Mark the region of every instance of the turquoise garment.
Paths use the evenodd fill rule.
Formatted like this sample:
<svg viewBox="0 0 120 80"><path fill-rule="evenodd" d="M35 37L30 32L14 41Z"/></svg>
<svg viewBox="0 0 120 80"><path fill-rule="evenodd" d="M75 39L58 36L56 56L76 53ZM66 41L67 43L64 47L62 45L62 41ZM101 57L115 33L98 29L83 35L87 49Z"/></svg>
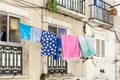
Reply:
<svg viewBox="0 0 120 80"><path fill-rule="evenodd" d="M32 26L27 25L22 23L19 23L20 34L22 39L30 40L30 34Z"/></svg>
<svg viewBox="0 0 120 80"><path fill-rule="evenodd" d="M86 43L88 48L89 53L88 56L92 56L96 54L93 44L92 38L89 36L85 36Z"/></svg>
<svg viewBox="0 0 120 80"><path fill-rule="evenodd" d="M91 37L87 36L85 37L81 36L79 39L81 49L83 54L81 55L86 58L89 57L93 56L95 53L95 52L92 41Z"/></svg>
<svg viewBox="0 0 120 80"><path fill-rule="evenodd" d="M89 57L87 56L88 52L88 48L84 37L82 35L79 39L79 41L82 53L82 55L81 53L82 57Z"/></svg>

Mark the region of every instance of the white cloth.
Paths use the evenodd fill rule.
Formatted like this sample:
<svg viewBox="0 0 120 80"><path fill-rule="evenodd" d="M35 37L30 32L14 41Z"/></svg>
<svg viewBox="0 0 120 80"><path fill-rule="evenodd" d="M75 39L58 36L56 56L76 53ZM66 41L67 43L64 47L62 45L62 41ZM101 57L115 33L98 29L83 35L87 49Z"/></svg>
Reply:
<svg viewBox="0 0 120 80"><path fill-rule="evenodd" d="M31 40L36 42L40 42L41 40L41 38L42 30L36 28L32 28L31 31Z"/></svg>

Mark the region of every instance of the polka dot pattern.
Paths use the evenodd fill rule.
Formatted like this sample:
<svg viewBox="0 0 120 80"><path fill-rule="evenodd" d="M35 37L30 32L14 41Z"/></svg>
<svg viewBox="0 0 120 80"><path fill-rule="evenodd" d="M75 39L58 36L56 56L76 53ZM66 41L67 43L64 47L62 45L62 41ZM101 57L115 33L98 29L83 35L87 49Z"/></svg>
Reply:
<svg viewBox="0 0 120 80"><path fill-rule="evenodd" d="M51 32L44 31L42 32L41 41L41 47L42 45L41 50L41 54L50 56L51 55L56 55L57 51L56 53L57 47L57 35Z"/></svg>

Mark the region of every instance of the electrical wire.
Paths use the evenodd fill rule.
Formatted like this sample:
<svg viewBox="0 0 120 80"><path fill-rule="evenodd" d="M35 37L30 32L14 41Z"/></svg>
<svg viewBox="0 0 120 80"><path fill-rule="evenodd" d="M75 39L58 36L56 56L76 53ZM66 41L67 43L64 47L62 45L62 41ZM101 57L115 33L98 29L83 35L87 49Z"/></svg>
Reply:
<svg viewBox="0 0 120 80"><path fill-rule="evenodd" d="M35 7L34 9L38 14L41 18L42 22L41 30L42 29L43 31L43 9L41 7L41 15L40 13ZM34 4L33 0L32 0L32 4ZM44 6L44 5L43 4L43 6Z"/></svg>
<svg viewBox="0 0 120 80"><path fill-rule="evenodd" d="M32 7L33 7L33 6L26 4L18 0L12 0L13 2L20 6L29 7L27 6Z"/></svg>
<svg viewBox="0 0 120 80"><path fill-rule="evenodd" d="M27 6L25 3L25 6L19 4L18 6L15 2L15 4L13 3L7 2L9 1L2 0L2 2L4 2L14 6L25 8L42 8L46 9L46 8L39 6ZM13 1L14 0L12 0L12 1ZM17 0L15 0L15 1L16 1Z"/></svg>
<svg viewBox="0 0 120 80"><path fill-rule="evenodd" d="M99 26L94 26L87 22L85 23L87 24L93 29L97 31L106 31L106 29L101 30L97 29L95 29Z"/></svg>
<svg viewBox="0 0 120 80"><path fill-rule="evenodd" d="M18 4L17 5L6 1L8 1L2 0L3 2L5 2L14 6L17 6L17 7L23 7L23 8L41 8L42 9L50 10L44 7L39 6L33 3L30 3L31 2L25 1L25 0L20 0L20 1L17 0L11 0L14 1L16 3L15 1L17 1L19 3L19 5ZM98 30L93 27L96 27L96 26L94 26L88 23L87 21L83 21L81 19L78 19L71 16L70 16L63 13L60 13L60 12L55 12L65 16L64 15L79 21L78 20L82 22L86 23L91 26L89 26L98 31L105 31L105 30L108 30L111 31L115 33L115 35L118 41L120 43L120 39L118 38L117 32L115 30L105 29L105 30ZM115 6L112 6L112 7L115 7ZM22 5L20 5L21 3ZM25 5L23 6L23 5ZM20 2L21 1L21 2ZM23 3L24 2L24 3ZM27 4L26 4L27 3ZM29 5L28 5L29 4Z"/></svg>
<svg viewBox="0 0 120 80"><path fill-rule="evenodd" d="M120 43L120 40L118 36L116 31L114 30L110 30L110 29L108 30L114 32L115 35L118 42Z"/></svg>
<svg viewBox="0 0 120 80"><path fill-rule="evenodd" d="M115 7L120 6L120 4L116 4L116 5L110 7L110 8L114 8Z"/></svg>
<svg viewBox="0 0 120 80"><path fill-rule="evenodd" d="M31 3L27 1L23 0L19 0L28 4L30 4L34 6L40 7L42 7L36 4L32 3Z"/></svg>

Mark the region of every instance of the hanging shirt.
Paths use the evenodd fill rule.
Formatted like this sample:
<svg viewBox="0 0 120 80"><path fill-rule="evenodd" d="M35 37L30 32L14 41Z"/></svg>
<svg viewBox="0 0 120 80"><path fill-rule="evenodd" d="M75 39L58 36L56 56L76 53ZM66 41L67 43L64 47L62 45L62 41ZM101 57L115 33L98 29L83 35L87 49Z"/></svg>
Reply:
<svg viewBox="0 0 120 80"><path fill-rule="evenodd" d="M86 58L89 57L90 57L95 54L95 53L92 43L92 39L89 39L91 38L86 36L86 37L81 36L79 39L80 44L82 52L83 53L82 56Z"/></svg>
<svg viewBox="0 0 120 80"><path fill-rule="evenodd" d="M69 59L80 58L80 49L77 36L71 36L63 35L61 36L62 40L62 51L63 53L62 58L66 60Z"/></svg>
<svg viewBox="0 0 120 80"><path fill-rule="evenodd" d="M79 39L79 41L82 53L83 53L82 56L83 57L88 57L89 55L87 54L89 54L87 45L84 37L82 35Z"/></svg>
<svg viewBox="0 0 120 80"><path fill-rule="evenodd" d="M60 51L59 50L61 47L61 38L57 38L57 52L56 50L57 54L56 55L55 54L53 58L55 59L53 60L59 60L60 55Z"/></svg>
<svg viewBox="0 0 120 80"><path fill-rule="evenodd" d="M25 24L19 23L20 34L22 39L30 40L30 37L31 27L33 27Z"/></svg>
<svg viewBox="0 0 120 80"><path fill-rule="evenodd" d="M88 56L92 56L96 54L93 44L93 41L91 37L89 36L85 36L86 43L88 48L88 51L92 52L88 54L90 55Z"/></svg>
<svg viewBox="0 0 120 80"><path fill-rule="evenodd" d="M31 40L36 42L40 42L41 40L41 38L42 30L36 28L32 28L31 31Z"/></svg>
<svg viewBox="0 0 120 80"><path fill-rule="evenodd" d="M51 32L43 31L41 37L41 46L42 44L41 50L41 54L50 56L51 55L56 55L57 54L56 50L57 52L57 39L56 34L55 34Z"/></svg>

